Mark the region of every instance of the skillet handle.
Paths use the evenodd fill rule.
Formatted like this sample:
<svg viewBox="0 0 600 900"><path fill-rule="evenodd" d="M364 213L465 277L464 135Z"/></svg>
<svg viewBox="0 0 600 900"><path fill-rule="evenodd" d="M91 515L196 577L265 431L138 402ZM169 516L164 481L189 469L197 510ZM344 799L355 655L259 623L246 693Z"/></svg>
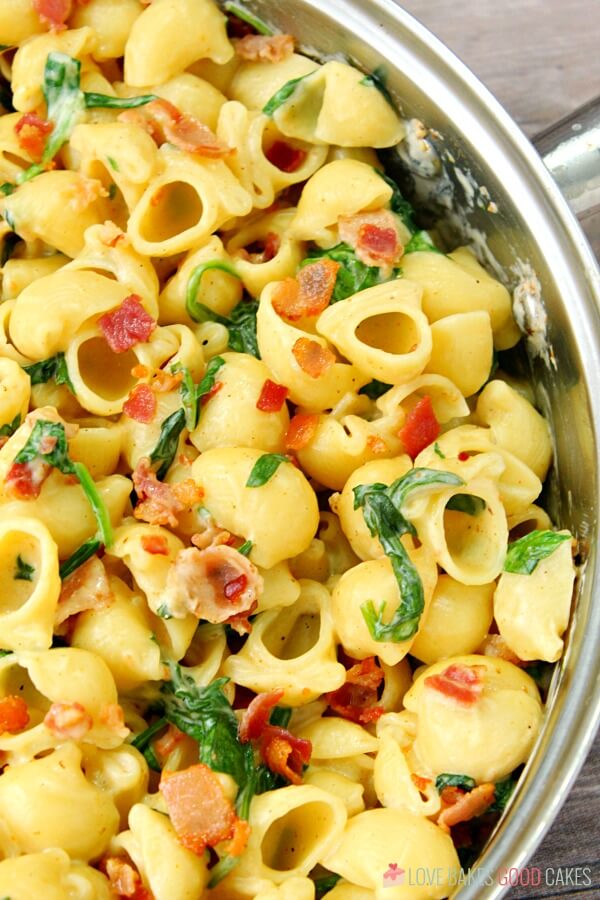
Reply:
<svg viewBox="0 0 600 900"><path fill-rule="evenodd" d="M535 137L533 142L579 220L598 258L600 259L600 97L585 105Z"/></svg>

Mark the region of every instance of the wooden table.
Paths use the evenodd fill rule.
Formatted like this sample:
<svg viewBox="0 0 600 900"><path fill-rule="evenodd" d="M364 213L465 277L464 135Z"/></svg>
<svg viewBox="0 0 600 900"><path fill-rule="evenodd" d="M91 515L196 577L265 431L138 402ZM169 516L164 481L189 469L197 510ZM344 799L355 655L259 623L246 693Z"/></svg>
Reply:
<svg viewBox="0 0 600 900"><path fill-rule="evenodd" d="M441 38L487 85L530 137L582 104L600 94L600 0L402 0L402 5ZM531 863L541 869L562 867L591 866L593 887L560 886L556 887L516 888L508 894L515 900L567 897L582 900L600 899L600 736L566 804Z"/></svg>

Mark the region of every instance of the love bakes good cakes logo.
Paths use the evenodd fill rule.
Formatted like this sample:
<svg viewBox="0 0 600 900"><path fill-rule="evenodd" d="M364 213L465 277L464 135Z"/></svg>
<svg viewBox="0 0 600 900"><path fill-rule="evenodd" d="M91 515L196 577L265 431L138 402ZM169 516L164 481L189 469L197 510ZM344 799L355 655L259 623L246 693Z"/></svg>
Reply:
<svg viewBox="0 0 600 900"><path fill-rule="evenodd" d="M478 869L447 869L439 867L421 867L405 869L400 867L398 863L390 863L382 877L382 884L385 889L405 885L411 887L429 887L438 886L457 887L475 884L480 886L498 884L502 886L538 887L542 886L582 888L592 886L593 882L591 866L549 867L543 869L532 866L499 870L494 877Z"/></svg>
<svg viewBox="0 0 600 900"><path fill-rule="evenodd" d="M405 880L405 870L396 863L390 863L386 871L383 876L383 887L392 887L404 884Z"/></svg>

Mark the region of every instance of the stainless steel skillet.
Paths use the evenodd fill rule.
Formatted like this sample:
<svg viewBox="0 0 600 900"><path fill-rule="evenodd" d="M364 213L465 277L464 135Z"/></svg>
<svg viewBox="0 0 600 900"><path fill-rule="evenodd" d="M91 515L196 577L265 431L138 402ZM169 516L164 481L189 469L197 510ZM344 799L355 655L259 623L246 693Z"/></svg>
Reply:
<svg viewBox="0 0 600 900"><path fill-rule="evenodd" d="M512 867L522 867L536 849L564 801L585 758L600 719L600 576L598 569L600 382L600 274L593 252L565 199L566 195L600 253L600 102L589 106L540 138L539 147L551 172L506 112L467 68L429 32L391 0L250 0L245 5L282 31L294 34L307 52L326 57L344 57L369 72L384 66L387 86L406 118L418 117L426 126L440 164L417 158L405 160L414 186L434 201L443 218L443 229L453 243L469 241L483 261L514 287L518 313L529 336L527 343L538 403L551 422L555 444L555 461L547 498L554 519L577 535L583 549L583 563L565 655L554 676L543 730L506 813L478 863L478 877L455 894L463 900L488 900L504 893L497 875Z"/></svg>

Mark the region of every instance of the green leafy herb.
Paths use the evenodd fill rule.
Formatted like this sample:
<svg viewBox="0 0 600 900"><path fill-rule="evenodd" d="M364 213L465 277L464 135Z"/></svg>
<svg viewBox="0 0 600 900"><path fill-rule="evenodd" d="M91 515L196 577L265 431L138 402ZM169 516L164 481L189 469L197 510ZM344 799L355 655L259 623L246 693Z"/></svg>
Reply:
<svg viewBox="0 0 600 900"><path fill-rule="evenodd" d="M404 255L420 251L432 252L443 255L441 251L435 246L428 232L423 230L414 233L409 241L404 248Z"/></svg>
<svg viewBox="0 0 600 900"><path fill-rule="evenodd" d="M137 736L131 743L145 758L149 766L152 770L160 772L161 768L151 743L158 733L162 731L168 724L167 719L162 717Z"/></svg>
<svg viewBox="0 0 600 900"><path fill-rule="evenodd" d="M157 95L148 94L125 98L90 92L83 93L84 101L85 108L106 108L122 110L136 108L147 104L158 99Z"/></svg>
<svg viewBox="0 0 600 900"><path fill-rule="evenodd" d="M117 187L115 183L111 183L109 186L108 191L108 195L110 200L114 200L116 196L117 192Z"/></svg>
<svg viewBox="0 0 600 900"><path fill-rule="evenodd" d="M20 554L16 557L15 571L13 576L14 580L21 580L31 582L34 580L35 567L29 564L23 560Z"/></svg>
<svg viewBox="0 0 600 900"><path fill-rule="evenodd" d="M2 649L1 651L0 649L0 658L4 658L5 656L10 655L13 651L6 650Z"/></svg>
<svg viewBox="0 0 600 900"><path fill-rule="evenodd" d="M248 354L260 359L257 337L257 322L258 302L253 300L242 300L232 311L228 325L229 333L229 348L237 352Z"/></svg>
<svg viewBox="0 0 600 900"><path fill-rule="evenodd" d="M173 618L173 617L166 603L161 603L158 607L156 611L158 616L166 620Z"/></svg>
<svg viewBox="0 0 600 900"><path fill-rule="evenodd" d="M247 557L250 553L254 544L254 542L250 540L247 540L238 548L238 552L243 555Z"/></svg>
<svg viewBox="0 0 600 900"><path fill-rule="evenodd" d="M409 201L405 200L397 184L390 176L378 169L374 169L377 173L392 189L393 193L390 202L390 209L400 217L405 225L413 235L418 230L415 221L415 212L413 207Z"/></svg>
<svg viewBox="0 0 600 900"><path fill-rule="evenodd" d="M76 475L92 509L98 525L100 537L106 547L110 547L113 541L112 526L107 509L88 470L82 462L72 462L68 454L68 445L63 423L37 419L25 445L15 458L14 463L29 463L37 459L41 459L65 475Z"/></svg>
<svg viewBox="0 0 600 900"><path fill-rule="evenodd" d="M400 602L389 622L384 622L385 603L376 611L373 601L369 600L361 604L361 611L373 640L399 642L409 639L417 632L424 605L423 586L419 575L400 539L405 534L416 535L416 530L402 512L402 506L408 495L414 491L441 485L462 485L465 481L453 473L423 468L415 468L389 486L379 483L354 487L354 509L362 508L365 522L372 536L378 537L386 555L390 560L400 592Z"/></svg>
<svg viewBox="0 0 600 900"><path fill-rule="evenodd" d="M64 353L60 352L55 355L39 362L28 365L23 367L25 372L30 376L31 386L44 383L54 379L57 385L64 384L74 393L74 388L69 375Z"/></svg>
<svg viewBox="0 0 600 900"><path fill-rule="evenodd" d="M502 812L505 808L517 784L517 780L510 777L495 784L495 799L493 804L488 809L489 812Z"/></svg>
<svg viewBox="0 0 600 900"><path fill-rule="evenodd" d="M111 156L107 156L107 160L110 166L113 170L114 171L118 172L120 171L119 166L116 160Z"/></svg>
<svg viewBox="0 0 600 900"><path fill-rule="evenodd" d="M14 251L16 246L19 242L21 240L19 236L13 232L11 232L5 235L0 256L0 267L3 267L11 257Z"/></svg>
<svg viewBox="0 0 600 900"><path fill-rule="evenodd" d="M210 393L215 388L217 372L225 365L225 360L221 357L212 357L207 366L203 377L197 387L194 383L189 369L180 365L172 366L171 372L183 372L183 379L180 387L186 426L190 432L196 427L199 417L201 399Z"/></svg>
<svg viewBox="0 0 600 900"><path fill-rule="evenodd" d="M96 538L89 538L66 560L61 565L59 571L61 579L65 579L97 553L101 546L101 542Z"/></svg>
<svg viewBox="0 0 600 900"><path fill-rule="evenodd" d="M184 409L182 408L169 415L162 423L158 441L154 449L150 455L150 462L154 464L159 463L157 471L157 478L161 480L165 477L174 459L178 447L180 435L186 424L186 415Z"/></svg>
<svg viewBox="0 0 600 900"><path fill-rule="evenodd" d="M562 534L547 530L535 530L509 545L503 571L516 574L532 574L539 562L550 556L560 544L571 539L571 534Z"/></svg>
<svg viewBox="0 0 600 900"><path fill-rule="evenodd" d="M214 389L216 381L216 376L219 371L225 364L225 360L219 356L211 358L207 366L203 377L197 387L196 392L198 400L200 400Z"/></svg>
<svg viewBox="0 0 600 900"><path fill-rule="evenodd" d="M281 454L274 453L261 455L252 468L245 487L254 488L262 486L271 479L281 464L290 462L289 456Z"/></svg>
<svg viewBox="0 0 600 900"><path fill-rule="evenodd" d="M380 65L373 70L373 72L363 78L359 83L362 85L376 88L391 106L395 106L393 99L387 87L387 73L384 65Z"/></svg>
<svg viewBox="0 0 600 900"><path fill-rule="evenodd" d="M288 101L296 91L297 85L309 76L305 75L290 80L283 85L269 100L262 111L267 116L272 117L276 110Z"/></svg>
<svg viewBox="0 0 600 900"><path fill-rule="evenodd" d="M391 385L377 380L373 380L359 389L358 393L367 396L374 401L391 389Z"/></svg>
<svg viewBox="0 0 600 900"><path fill-rule="evenodd" d="M0 185L0 191L4 196L8 196L13 193L16 189L16 185L7 182Z"/></svg>
<svg viewBox="0 0 600 900"><path fill-rule="evenodd" d="M207 271L222 271L240 281L240 277L233 267L224 260L210 260L195 267L188 281L186 292L186 310L191 319L195 322L215 321L225 325L229 325L229 320L198 301L197 297L202 278Z"/></svg>
<svg viewBox="0 0 600 900"><path fill-rule="evenodd" d="M457 787L466 791L471 791L476 787L476 783L474 779L466 775L458 774L443 773L437 776L435 784L437 790L440 794L445 787Z"/></svg>
<svg viewBox="0 0 600 900"><path fill-rule="evenodd" d="M269 36L274 34L273 30L261 19L256 16L239 3L234 0L226 0L224 7L225 11L251 26L259 34Z"/></svg>
<svg viewBox="0 0 600 900"><path fill-rule="evenodd" d="M321 900L327 893L333 889L342 876L335 874L331 874L314 880L315 888L315 900Z"/></svg>
<svg viewBox="0 0 600 900"><path fill-rule="evenodd" d="M446 459L446 457L439 446L438 442L434 442L434 451L438 457L442 459Z"/></svg>
<svg viewBox="0 0 600 900"><path fill-rule="evenodd" d="M330 259L340 264L331 300L332 304L390 279L382 278L382 269L377 266L367 266L357 258L355 251L347 244L341 243L328 250L317 248L310 250L308 258L301 263L301 267L309 264L318 259ZM394 268L391 278L397 278L400 270Z"/></svg>
<svg viewBox="0 0 600 900"><path fill-rule="evenodd" d="M269 723L286 729L292 716L292 709L289 707L276 706L271 711L269 719Z"/></svg>
<svg viewBox="0 0 600 900"><path fill-rule="evenodd" d="M446 509L457 511L467 514L474 517L480 515L487 507L486 503L482 498L469 494L456 494L450 499L446 505Z"/></svg>
<svg viewBox="0 0 600 900"><path fill-rule="evenodd" d="M12 436L21 424L21 414L17 413L11 423L4 424L0 428L0 437L8 437Z"/></svg>

